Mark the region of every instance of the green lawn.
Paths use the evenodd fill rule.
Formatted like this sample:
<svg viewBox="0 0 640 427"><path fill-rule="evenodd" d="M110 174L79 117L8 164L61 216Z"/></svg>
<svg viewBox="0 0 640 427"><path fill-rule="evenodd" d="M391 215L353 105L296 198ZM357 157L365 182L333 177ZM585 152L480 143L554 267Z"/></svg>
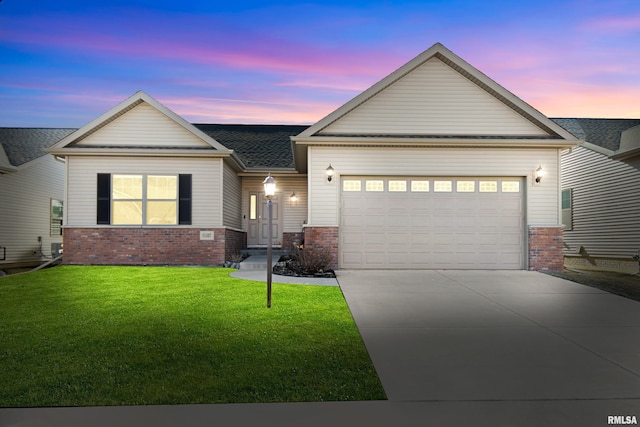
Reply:
<svg viewBox="0 0 640 427"><path fill-rule="evenodd" d="M228 402L256 402L366 400L385 399L384 392L339 288L331 287L274 284L272 309L266 309L266 284L229 278L229 269L156 267L93 267L63 266L0 279L0 407L174 404Z"/></svg>

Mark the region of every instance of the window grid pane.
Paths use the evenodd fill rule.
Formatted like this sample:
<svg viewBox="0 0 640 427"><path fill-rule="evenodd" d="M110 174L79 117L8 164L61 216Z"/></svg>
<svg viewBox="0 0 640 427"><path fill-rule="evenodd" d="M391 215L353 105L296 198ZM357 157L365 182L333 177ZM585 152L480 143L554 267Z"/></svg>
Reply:
<svg viewBox="0 0 640 427"><path fill-rule="evenodd" d="M482 192L497 192L497 181L480 181L479 184L479 191Z"/></svg>
<svg viewBox="0 0 640 427"><path fill-rule="evenodd" d="M430 181L412 180L411 183L411 191L414 192L429 192L430 190Z"/></svg>
<svg viewBox="0 0 640 427"><path fill-rule="evenodd" d="M114 201L113 203L112 224L121 225L141 225L143 216L142 213L142 201Z"/></svg>
<svg viewBox="0 0 640 427"><path fill-rule="evenodd" d="M150 225L162 224L175 225L177 217L176 213L177 205L175 201L147 201L146 217L146 223Z"/></svg>
<svg viewBox="0 0 640 427"><path fill-rule="evenodd" d="M407 184L405 180L390 180L388 183L389 188L389 192L406 192L407 190Z"/></svg>
<svg viewBox="0 0 640 427"><path fill-rule="evenodd" d="M371 192L380 192L384 191L384 181L380 180L367 180L366 183L366 191Z"/></svg>
<svg viewBox="0 0 640 427"><path fill-rule="evenodd" d="M566 189L568 190L562 190L562 209L570 209L571 207L571 189Z"/></svg>
<svg viewBox="0 0 640 427"><path fill-rule="evenodd" d="M142 185L143 179L142 175L113 175L112 195L113 199L132 200L141 200L143 191Z"/></svg>
<svg viewBox="0 0 640 427"><path fill-rule="evenodd" d="M147 176L147 198L154 200L175 200L177 197L177 176Z"/></svg>
<svg viewBox="0 0 640 427"><path fill-rule="evenodd" d="M251 195L250 196L250 220L254 220L257 219L257 195L253 194Z"/></svg>
<svg viewBox="0 0 640 427"><path fill-rule="evenodd" d="M520 190L520 183L517 181L502 181L502 191L503 193L512 192L519 192Z"/></svg>
<svg viewBox="0 0 640 427"><path fill-rule="evenodd" d="M452 182L450 181L434 181L434 191L437 192L451 192L452 190Z"/></svg>
<svg viewBox="0 0 640 427"><path fill-rule="evenodd" d="M457 186L456 184L457 192L475 192L475 181L457 181Z"/></svg>
<svg viewBox="0 0 640 427"><path fill-rule="evenodd" d="M343 191L347 192L349 191L353 191L357 192L361 191L361 181L359 180L347 180L343 181Z"/></svg>

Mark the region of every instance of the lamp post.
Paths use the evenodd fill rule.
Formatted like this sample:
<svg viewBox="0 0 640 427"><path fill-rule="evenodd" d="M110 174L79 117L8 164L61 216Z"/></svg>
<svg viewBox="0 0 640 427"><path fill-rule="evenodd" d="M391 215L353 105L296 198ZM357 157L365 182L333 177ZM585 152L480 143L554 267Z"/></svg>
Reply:
<svg viewBox="0 0 640 427"><path fill-rule="evenodd" d="M268 177L263 182L264 190L267 201L267 214L268 218L267 243L267 308L271 307L272 272L272 197L274 196L276 187L276 182L269 172Z"/></svg>

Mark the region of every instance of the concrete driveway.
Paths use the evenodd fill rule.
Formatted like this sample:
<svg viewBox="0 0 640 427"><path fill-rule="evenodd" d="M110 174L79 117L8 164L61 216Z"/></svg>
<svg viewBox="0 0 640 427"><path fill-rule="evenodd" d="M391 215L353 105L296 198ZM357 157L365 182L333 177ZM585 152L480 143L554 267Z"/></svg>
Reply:
<svg viewBox="0 0 640 427"><path fill-rule="evenodd" d="M576 422L589 415L588 422L573 425L607 425L609 415L626 415L640 417L640 303L582 285L536 272L519 271L351 271L338 272L338 280L390 401L405 402L478 402L504 403L516 413L542 405Z"/></svg>

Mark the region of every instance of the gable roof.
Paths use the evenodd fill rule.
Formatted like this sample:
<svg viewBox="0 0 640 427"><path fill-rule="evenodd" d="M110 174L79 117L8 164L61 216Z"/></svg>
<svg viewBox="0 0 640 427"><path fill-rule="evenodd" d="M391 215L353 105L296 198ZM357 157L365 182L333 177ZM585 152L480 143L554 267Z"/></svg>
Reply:
<svg viewBox="0 0 640 427"><path fill-rule="evenodd" d="M232 156L232 152L218 142L142 91L138 91L108 111L81 128L76 132L63 139L50 148L47 152L63 156L71 154L80 155L86 154L119 155L203 155L214 155L222 157ZM102 131L107 132L114 129L108 126L118 120L122 121L131 116L136 109L144 109L143 114L152 114L154 118L163 118L162 124L184 134L189 135L193 144L185 143L178 145L154 144L154 138L143 134L145 141L139 145L131 145L131 141L114 141L108 140L106 145L102 139L94 137Z"/></svg>
<svg viewBox="0 0 640 427"><path fill-rule="evenodd" d="M4 151L10 167L17 167L48 154L45 150L62 139L74 132L77 129L63 128L0 128L0 148Z"/></svg>
<svg viewBox="0 0 640 427"><path fill-rule="evenodd" d="M575 136L570 133L440 44L436 44L307 129L299 135L293 138L294 142L310 142L312 137L343 138L348 135L353 143L359 138L410 138L415 142L419 137L423 142L432 141L442 145L442 139L483 139L487 140L510 139L544 139L567 145L576 145ZM446 119L452 119L448 128L434 126L403 132L403 126L393 128L392 123L406 118L394 116L388 105L392 105L391 110L403 106L403 113L409 112L416 115L416 122L438 122L444 113ZM460 131L461 125L468 119L459 110L465 110L475 115L477 123L492 119L492 114L507 118L513 123L517 122L518 130L504 129L498 123L483 130L470 128ZM383 129L379 124L385 121L390 132L363 132L345 131L345 126L338 125L367 107L369 116L365 119L361 118L362 128ZM464 85L464 97L447 87L443 92L437 85L441 80L449 82L455 90ZM435 107L424 110L419 103L428 96ZM407 100L415 89L423 91L411 105ZM385 103L375 108L371 107L376 97L386 97ZM492 101L492 107L499 109L488 114L482 108ZM393 97L388 95L394 86L402 86ZM483 106L472 105L482 97Z"/></svg>
<svg viewBox="0 0 640 427"><path fill-rule="evenodd" d="M294 162L290 137L303 131L309 126L291 125L256 125L234 124L194 124L194 126L235 152L242 162L248 168L260 170L283 169L294 169Z"/></svg>

